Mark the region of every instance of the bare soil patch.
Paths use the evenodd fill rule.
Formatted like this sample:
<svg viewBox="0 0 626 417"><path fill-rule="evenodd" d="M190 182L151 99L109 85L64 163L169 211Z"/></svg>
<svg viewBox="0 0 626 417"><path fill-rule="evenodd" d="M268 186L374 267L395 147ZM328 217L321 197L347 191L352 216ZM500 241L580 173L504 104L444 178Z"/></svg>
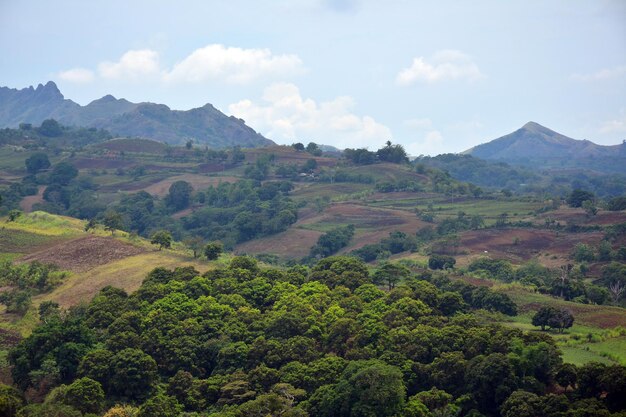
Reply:
<svg viewBox="0 0 626 417"><path fill-rule="evenodd" d="M568 302L555 299L555 301L559 306L571 311L577 323L588 325L605 329L614 328L619 326L626 327L626 314L624 314L624 310L618 307L591 305ZM531 312L535 312L545 305L545 303L533 302L524 304L520 308L520 312L524 313Z"/></svg>
<svg viewBox="0 0 626 417"><path fill-rule="evenodd" d="M56 264L60 269L76 272L82 272L118 260L144 252L145 250L120 241L112 237L86 236L56 245L20 258L20 262L27 262L38 261L44 263Z"/></svg>
<svg viewBox="0 0 626 417"><path fill-rule="evenodd" d="M524 261L528 260L536 255L541 251L548 249L556 240L556 235L553 231L526 229L482 229L461 234L459 250L466 252L470 255L477 254L485 254L486 251L492 257L508 259L512 261Z"/></svg>
<svg viewBox="0 0 626 417"><path fill-rule="evenodd" d="M195 174L186 174L168 178L144 188L145 191L153 195L162 197L168 194L170 186L177 181L185 181L191 184L195 191L196 190L207 188L210 186L216 186L221 183L226 182L230 183L238 181L240 178L227 176L223 177L212 177Z"/></svg>
<svg viewBox="0 0 626 417"><path fill-rule="evenodd" d="M294 228L290 228L289 230L275 235L251 241L238 245L235 249L235 253L240 254L246 253L253 254L268 253L281 255L287 258L301 258L308 255L312 246L315 245L322 232L311 230Z"/></svg>
<svg viewBox="0 0 626 417"><path fill-rule="evenodd" d="M132 161L122 159L118 157L104 157L100 158L79 158L71 163L79 170L84 169L109 169L128 168L136 165L136 163Z"/></svg>
<svg viewBox="0 0 626 417"><path fill-rule="evenodd" d="M539 219L553 219L564 225L569 224L596 225L608 225L626 222L626 211L619 211L615 212L611 211L599 210L595 216L588 216L582 208L562 207L557 210L546 212L538 216Z"/></svg>
<svg viewBox="0 0 626 417"><path fill-rule="evenodd" d="M309 159L315 159L319 167L335 167L338 163L338 158L324 157L316 157L305 151L297 151L293 148L289 146L274 146L268 148L258 149L251 149L245 150L246 158L246 162L255 162L260 156L274 154L274 163L279 164L291 164L302 165Z"/></svg>
<svg viewBox="0 0 626 417"><path fill-rule="evenodd" d="M20 203L20 208L25 212L32 212L33 205L43 202L43 194L47 186L39 186L38 191L36 195L28 196L24 197Z"/></svg>
<svg viewBox="0 0 626 417"><path fill-rule="evenodd" d="M164 152L167 147L166 144L156 141L148 139L127 139L121 138L119 139L114 139L95 145L98 147L107 149L111 151L120 152L152 153L159 154Z"/></svg>

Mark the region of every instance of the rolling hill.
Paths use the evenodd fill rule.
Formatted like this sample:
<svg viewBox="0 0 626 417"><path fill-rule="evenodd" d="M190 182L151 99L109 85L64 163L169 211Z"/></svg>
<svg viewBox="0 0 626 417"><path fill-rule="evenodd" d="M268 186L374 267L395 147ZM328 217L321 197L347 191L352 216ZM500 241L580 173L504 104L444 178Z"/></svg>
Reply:
<svg viewBox="0 0 626 417"><path fill-rule="evenodd" d="M222 148L238 145L244 147L257 147L274 144L271 140L264 137L245 124L243 120L222 113L210 104L186 111L175 111L163 104L147 103L134 103L107 95L84 106L65 98L54 82L50 81L44 85L40 85L36 88L30 87L19 90L0 86L0 127L15 127L22 123L40 124L45 119L53 118L65 125L93 127L105 129L122 136L134 136L153 139L173 144L181 144L191 139L198 143L216 148Z"/></svg>
<svg viewBox="0 0 626 417"><path fill-rule="evenodd" d="M514 132L467 150L462 154L468 154L482 159L493 160L543 168L571 168L596 170L602 172L626 172L626 144L607 146L598 145L588 140L578 140L570 138L534 122L529 122Z"/></svg>

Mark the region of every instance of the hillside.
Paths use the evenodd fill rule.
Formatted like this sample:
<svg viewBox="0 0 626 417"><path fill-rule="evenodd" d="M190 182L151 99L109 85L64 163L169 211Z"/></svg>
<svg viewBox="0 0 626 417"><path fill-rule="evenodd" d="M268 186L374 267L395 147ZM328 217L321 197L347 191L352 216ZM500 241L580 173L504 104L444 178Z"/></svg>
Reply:
<svg viewBox="0 0 626 417"><path fill-rule="evenodd" d="M44 85L40 85L36 88L31 87L18 90L0 86L0 127L16 127L21 123L40 124L43 120L52 118L65 125L93 127L105 129L117 135L148 138L173 144L181 144L190 139L197 143L215 148L221 148L234 146L253 147L269 145L274 143L247 126L243 120L227 116L210 104L186 111L175 111L163 104L145 103L134 103L108 95L83 106L65 98L54 82L50 81Z"/></svg>
<svg viewBox="0 0 626 417"><path fill-rule="evenodd" d="M573 139L551 130L534 122L529 122L521 128L509 134L472 148L463 152L478 158L515 163L536 167L549 168L562 168L573 167L579 169L591 169L603 172L626 172L626 144L607 146L598 145L588 140L579 140Z"/></svg>
<svg viewBox="0 0 626 417"><path fill-rule="evenodd" d="M533 166L521 165L519 161L505 162L500 160L484 159L468 154L443 154L432 157L428 156L417 157L414 162L417 166L421 165L440 169L449 173L453 178L487 188L500 190L504 189L515 193L541 195L542 194L563 195L570 189L578 188L592 190L598 197L616 196L624 193L626 186L626 174L619 172L610 172L604 173L592 167L601 163L607 163L606 171L619 171L624 169L621 165L611 166L611 161L619 158L597 158L589 161L586 170L584 162L581 167L562 168L547 165L539 166Z"/></svg>

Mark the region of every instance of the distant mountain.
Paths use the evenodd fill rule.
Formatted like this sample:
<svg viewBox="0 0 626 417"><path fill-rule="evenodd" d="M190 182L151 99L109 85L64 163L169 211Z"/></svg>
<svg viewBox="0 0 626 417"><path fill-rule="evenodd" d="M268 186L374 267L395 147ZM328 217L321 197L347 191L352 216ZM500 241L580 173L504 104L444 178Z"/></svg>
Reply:
<svg viewBox="0 0 626 417"><path fill-rule="evenodd" d="M163 104L145 103L134 103L107 95L84 106L78 104L64 97L54 82L50 81L45 85L39 84L37 88L31 87L19 90L0 86L0 127L16 127L21 123L39 124L46 119L53 118L65 125L103 128L117 135L124 136L134 136L162 141L173 144L179 144L191 139L198 143L218 148L238 145L244 147L258 147L275 144L270 140L264 137L245 124L243 120L222 113L210 104L186 111L175 111Z"/></svg>
<svg viewBox="0 0 626 417"><path fill-rule="evenodd" d="M578 140L570 138L533 122L529 122L521 128L510 134L472 148L462 153L488 160L494 160L534 167L555 169L560 168L574 168L596 170L602 172L626 172L626 143L610 146L604 146L596 144L588 140Z"/></svg>

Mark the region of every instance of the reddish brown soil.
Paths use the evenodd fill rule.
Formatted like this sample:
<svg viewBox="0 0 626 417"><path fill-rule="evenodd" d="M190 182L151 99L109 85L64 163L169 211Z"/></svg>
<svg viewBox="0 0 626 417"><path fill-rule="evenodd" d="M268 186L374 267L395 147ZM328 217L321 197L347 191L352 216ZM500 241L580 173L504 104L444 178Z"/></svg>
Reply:
<svg viewBox="0 0 626 417"><path fill-rule="evenodd" d="M226 163L212 162L214 163L205 163L199 164L197 168L200 173L210 173L221 172L232 168L237 165Z"/></svg>
<svg viewBox="0 0 626 417"><path fill-rule="evenodd" d="M240 180L236 177L211 177L194 174L186 174L173 177L171 177L151 185L142 189L151 194L162 197L168 194L170 186L175 182L181 180L186 181L191 184L195 191L206 188L210 186L215 186L223 182L227 182L231 183Z"/></svg>
<svg viewBox="0 0 626 417"><path fill-rule="evenodd" d="M321 232L304 229L292 228L284 232L268 237L248 242L238 245L235 249L235 253L240 254L246 253L255 254L264 253L279 254L291 258L301 258L308 255L311 248L322 234Z"/></svg>
<svg viewBox="0 0 626 417"><path fill-rule="evenodd" d="M459 250L465 252L469 255L488 253L491 257L508 259L514 261L527 260L550 247L556 239L555 233L551 231L527 229L506 229L500 230L488 229L467 232L461 235Z"/></svg>
<svg viewBox="0 0 626 417"><path fill-rule="evenodd" d="M520 263L536 257L539 262L549 267L555 267L571 261L569 257L576 244L582 242L596 247L604 236L604 232L568 233L560 233L550 230L522 229L487 229L465 232L460 237L460 245L457 251L466 255L470 259L477 256L486 255L495 258L506 259L514 263Z"/></svg>
<svg viewBox="0 0 626 417"><path fill-rule="evenodd" d="M113 139L97 145L97 147L107 149L114 152L126 152L149 153L163 153L167 147L167 145L160 142L147 139Z"/></svg>
<svg viewBox="0 0 626 417"><path fill-rule="evenodd" d="M626 327L626 316L621 308L602 306L573 303L567 303L567 306L563 305L566 309L570 310L579 323L595 326L603 329L614 328L619 326ZM534 302L522 305L520 308L520 313L533 312L538 310L546 304ZM562 302L558 299L555 299L556 302Z"/></svg>
<svg viewBox="0 0 626 417"><path fill-rule="evenodd" d="M78 169L109 169L128 168L137 164L132 161L122 159L118 157L104 157L100 158L79 158L71 163Z"/></svg>
<svg viewBox="0 0 626 417"><path fill-rule="evenodd" d="M316 157L304 151L297 151L289 146L274 146L276 147L265 148L262 150L257 150L251 149L245 151L246 157L246 162L255 162L258 157L262 155L266 156L272 154L275 156L274 164L291 164L302 165L309 159L315 159L319 167L333 167L337 165L339 160L337 158L321 157Z"/></svg>
<svg viewBox="0 0 626 417"><path fill-rule="evenodd" d="M38 192L36 195L24 197L20 203L20 208L25 212L31 212L33 205L43 202L43 194L46 188L45 186L38 186Z"/></svg>
<svg viewBox="0 0 626 417"><path fill-rule="evenodd" d="M56 245L40 251L25 256L20 259L21 262L27 262L38 261L44 263L56 264L60 269L76 272L82 272L107 263L118 260L144 252L144 250L110 237L86 236Z"/></svg>
<svg viewBox="0 0 626 417"><path fill-rule="evenodd" d="M407 211L369 207L352 203L334 203L321 213L309 208L302 209L299 214L300 220L288 230L277 235L260 239L237 246L236 251L240 253L270 253L279 254L289 258L296 258L308 255L311 248L323 232L304 229L298 226L310 227L316 223L341 225L354 224L358 231L348 247L344 248L340 253L345 253L369 244L378 243L382 239L388 237L390 232L397 231L413 234L419 229L427 225L413 214Z"/></svg>
<svg viewBox="0 0 626 417"><path fill-rule="evenodd" d="M553 219L559 222L563 225L570 224L593 225L607 225L626 222L626 211L620 211L616 212L601 210L594 216L588 216L582 208L561 207L557 210L544 213L537 217L542 221L546 219Z"/></svg>

